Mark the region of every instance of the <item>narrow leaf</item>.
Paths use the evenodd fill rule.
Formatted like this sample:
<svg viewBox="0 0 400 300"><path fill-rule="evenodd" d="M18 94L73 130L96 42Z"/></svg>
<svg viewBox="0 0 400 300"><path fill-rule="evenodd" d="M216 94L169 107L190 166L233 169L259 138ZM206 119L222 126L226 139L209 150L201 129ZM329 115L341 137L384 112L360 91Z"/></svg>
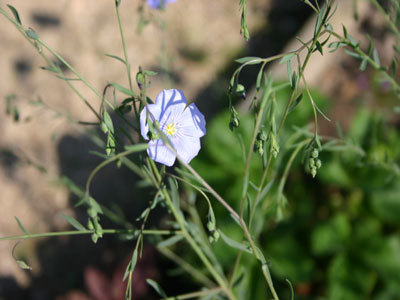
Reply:
<svg viewBox="0 0 400 300"><path fill-rule="evenodd" d="M111 85L119 91L127 95L134 97L137 95L132 91L116 83L111 83Z"/></svg>
<svg viewBox="0 0 400 300"><path fill-rule="evenodd" d="M115 55L108 54L104 54L107 56L115 59L121 62L126 65L126 61L120 57Z"/></svg>
<svg viewBox="0 0 400 300"><path fill-rule="evenodd" d="M253 57L250 56L241 58L235 60L235 62L237 62L241 64L242 64L246 63L250 65L251 64L258 64L262 62L262 59L259 57Z"/></svg>
<svg viewBox="0 0 400 300"><path fill-rule="evenodd" d="M85 231L86 229L81 223L74 218L70 216L63 214L62 213L62 217L76 229L79 231Z"/></svg>
<svg viewBox="0 0 400 300"><path fill-rule="evenodd" d="M149 147L148 146L147 144L137 144L133 145L129 145L124 147L126 151L135 152L140 152L145 150Z"/></svg>
<svg viewBox="0 0 400 300"><path fill-rule="evenodd" d="M290 112L299 104L303 97L303 94L300 94L295 100L291 106L290 107L288 111L289 112Z"/></svg>
<svg viewBox="0 0 400 300"><path fill-rule="evenodd" d="M24 261L20 260L16 260L16 262L20 268L27 270L31 270L32 268Z"/></svg>
<svg viewBox="0 0 400 300"><path fill-rule="evenodd" d="M362 60L363 58L360 54L350 51L346 49L344 51L350 56L357 59Z"/></svg>
<svg viewBox="0 0 400 300"><path fill-rule="evenodd" d="M163 298L166 298L167 296L166 294L159 284L153 280L148 278L147 280L146 278L146 281L149 285L153 287L156 292Z"/></svg>
<svg viewBox="0 0 400 300"><path fill-rule="evenodd" d="M373 59L374 61L377 65L379 67L381 66L378 52L376 48L374 48L373 53Z"/></svg>
<svg viewBox="0 0 400 300"><path fill-rule="evenodd" d="M18 11L12 6L8 4L7 5L13 14L18 24L19 23L21 26L22 24L21 19L20 19Z"/></svg>
<svg viewBox="0 0 400 300"><path fill-rule="evenodd" d="M180 241L184 238L184 236L179 234L180 235L175 235L158 243L157 247L162 248L168 247L173 245Z"/></svg>
<svg viewBox="0 0 400 300"><path fill-rule="evenodd" d="M363 59L361 63L359 68L361 72L362 71L365 71L367 64L367 59Z"/></svg>
<svg viewBox="0 0 400 300"><path fill-rule="evenodd" d="M158 74L157 72L149 70L144 70L143 73L148 76L154 76Z"/></svg>
<svg viewBox="0 0 400 300"><path fill-rule="evenodd" d="M257 91L260 90L261 86L262 77L264 73L262 69L260 69L260 71L258 73L256 81L256 89Z"/></svg>
<svg viewBox="0 0 400 300"><path fill-rule="evenodd" d="M28 231L26 230L18 218L15 216L16 221L21 230L26 234L29 235Z"/></svg>
<svg viewBox="0 0 400 300"><path fill-rule="evenodd" d="M235 249L237 249L245 252L252 253L250 249L246 245L236 241L232 239L227 236L220 230L218 230L223 241L229 246Z"/></svg>
<svg viewBox="0 0 400 300"><path fill-rule="evenodd" d="M296 54L295 53L291 53L286 55L281 59L282 60L278 63L281 64L282 64L291 60Z"/></svg>

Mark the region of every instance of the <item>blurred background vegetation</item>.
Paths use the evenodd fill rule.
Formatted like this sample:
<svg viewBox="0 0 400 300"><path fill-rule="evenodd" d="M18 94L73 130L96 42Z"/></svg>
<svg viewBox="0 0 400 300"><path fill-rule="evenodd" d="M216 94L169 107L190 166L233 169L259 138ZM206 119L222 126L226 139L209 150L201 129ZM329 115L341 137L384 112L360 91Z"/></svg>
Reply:
<svg viewBox="0 0 400 300"><path fill-rule="evenodd" d="M285 278L294 285L296 299L367 299L390 300L400 299L400 139L398 101L374 70L358 71L359 63L339 52L313 59L306 74L313 89L313 98L332 121L321 121L320 131L326 145L320 155L322 166L314 180L305 170L301 155L296 158L285 186L283 211L274 205L278 191L272 189L259 208L252 224L259 236L281 299L290 299L290 290ZM139 66L159 72L149 92L153 98L162 88L173 87L183 89L188 98L194 100L207 119L207 134L202 140L202 152L191 164L233 207L238 207L244 166L237 136L230 131L226 90L230 76L237 65L232 60L242 56L270 56L288 50L297 35L309 35L310 9L299 1L249 1L248 16L251 38L247 44L239 37L239 7L231 1L177 1L164 12L149 11L140 1L134 4L123 0L128 43L134 71ZM85 211L74 207L76 200L70 188L83 186L89 173L101 160L87 151L100 149L95 144L97 133L86 129L78 131L71 119L91 120L63 85L39 68L43 63L2 18L0 35L7 41L1 44L3 72L0 94L4 100L0 107L5 112L0 118L0 128L4 137L0 140L1 220L0 236L19 233L13 218L16 214L28 229L36 232L65 229L66 225L59 212L74 214L79 220L85 220ZM132 241L125 242L116 237L104 237L96 246L86 237L28 241L17 247L16 255L27 260L34 267L31 272L18 270L11 254L13 243L1 243L0 248L0 299L120 300L124 290L121 278L132 249ZM33 26L44 40L48 39L101 89L109 81L125 83L122 67L104 57L104 53L121 54L116 20L106 0L91 8L74 1L52 4L44 1L28 4L17 0L8 2L19 9L22 19ZM111 211L129 220L134 220L152 197L127 170L110 167L95 182L93 196L101 203L111 206ZM148 288L144 280L149 277L157 280L169 295L188 292L198 285L149 243L135 272L136 299L157 299L157 295ZM356 38L363 39L369 34L377 45L383 65L392 58L393 37L379 14L368 1L340 1L335 23L346 24ZM310 131L313 110L306 98L290 114L281 139L296 131ZM245 286L248 299L265 299L266 288L255 261L244 255L248 269L238 271L252 274L237 284ZM215 204L218 227L232 239L239 240L242 234L227 212ZM236 104L241 116L240 136L248 142L253 124L246 101L239 100ZM232 265L237 253L220 241L213 244L218 259L228 271ZM176 254L200 268L188 246L171 247ZM251 68L243 73L242 81L251 97L256 71ZM150 221L161 226L169 221L161 208ZM261 158L252 163L252 181L259 182ZM277 95L278 110L286 103L289 91L283 90ZM182 191L182 201L194 201L192 191L188 188ZM201 216L207 215L206 203L196 200ZM343 145L329 144L331 137L344 139ZM283 148L278 160L287 160L290 154ZM104 220L103 227L116 227L111 218ZM279 74L281 68L275 64L270 70ZM41 96L47 107L35 100ZM119 210L111 204L118 203ZM45 172L37 166L45 166Z"/></svg>

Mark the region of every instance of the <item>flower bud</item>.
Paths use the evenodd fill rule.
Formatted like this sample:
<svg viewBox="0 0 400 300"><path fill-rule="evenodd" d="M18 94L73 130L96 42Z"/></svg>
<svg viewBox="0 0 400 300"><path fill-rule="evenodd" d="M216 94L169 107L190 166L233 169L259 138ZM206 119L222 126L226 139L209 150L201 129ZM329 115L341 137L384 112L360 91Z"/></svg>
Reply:
<svg viewBox="0 0 400 300"><path fill-rule="evenodd" d="M94 230L94 225L91 219L89 219L88 222L87 226L89 230Z"/></svg>
<svg viewBox="0 0 400 300"><path fill-rule="evenodd" d="M139 89L143 89L142 88L145 83L145 77L141 69L142 68L139 68L139 72L136 75L136 81L139 88Z"/></svg>
<svg viewBox="0 0 400 300"><path fill-rule="evenodd" d="M213 233L213 237L215 241L216 242L217 242L220 236L219 232L218 231L214 231Z"/></svg>
<svg viewBox="0 0 400 300"><path fill-rule="evenodd" d="M275 133L274 135L271 131L270 136L270 151L272 155L276 158L279 152L279 145L276 140Z"/></svg>
<svg viewBox="0 0 400 300"><path fill-rule="evenodd" d="M237 96L243 99L244 101L246 98L246 94L245 87L243 85L239 84L238 84L236 88L236 92Z"/></svg>
<svg viewBox="0 0 400 300"><path fill-rule="evenodd" d="M99 236L95 233L94 232L91 236L91 238L93 242L93 243L97 243Z"/></svg>
<svg viewBox="0 0 400 300"><path fill-rule="evenodd" d="M314 148L311 154L312 157L314 158L318 158L319 154L319 151L318 150Z"/></svg>
<svg viewBox="0 0 400 300"><path fill-rule="evenodd" d="M321 167L322 163L320 159L317 159L315 163L316 168L319 169Z"/></svg>
<svg viewBox="0 0 400 300"><path fill-rule="evenodd" d="M311 169L311 174L314 179L317 173L317 169L314 167L312 168Z"/></svg>
<svg viewBox="0 0 400 300"><path fill-rule="evenodd" d="M315 168L315 160L313 158L309 158L308 160L308 164L311 170L314 166Z"/></svg>
<svg viewBox="0 0 400 300"><path fill-rule="evenodd" d="M215 225L215 223L210 221L210 222L207 223L207 227L210 232L214 232L216 228Z"/></svg>
<svg viewBox="0 0 400 300"><path fill-rule="evenodd" d="M97 215L97 211L96 213L95 209L91 208L89 208L88 207L87 212L90 218L95 218Z"/></svg>

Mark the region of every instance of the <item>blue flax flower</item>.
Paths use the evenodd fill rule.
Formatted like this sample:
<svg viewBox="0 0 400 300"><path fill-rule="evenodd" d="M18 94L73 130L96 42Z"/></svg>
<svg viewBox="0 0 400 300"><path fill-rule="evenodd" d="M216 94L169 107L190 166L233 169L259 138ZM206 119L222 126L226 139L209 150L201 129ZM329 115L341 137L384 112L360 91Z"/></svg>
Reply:
<svg viewBox="0 0 400 300"><path fill-rule="evenodd" d="M194 103L187 105L187 101L182 91L174 89L164 90L157 96L155 104L148 104L142 111L140 115L141 134L145 140L150 140L148 143L149 147L147 153L153 160L168 166L172 166L176 159L176 155L168 148L157 134L156 128L151 132L147 121L151 122L154 126L158 125L160 129L168 138L179 157L185 162L188 163L197 155L201 147L200 142L200 138L206 133L204 116L198 109Z"/></svg>
<svg viewBox="0 0 400 300"><path fill-rule="evenodd" d="M151 8L156 9L161 9L165 8L166 4L171 3L177 1L175 0L147 0L147 3Z"/></svg>

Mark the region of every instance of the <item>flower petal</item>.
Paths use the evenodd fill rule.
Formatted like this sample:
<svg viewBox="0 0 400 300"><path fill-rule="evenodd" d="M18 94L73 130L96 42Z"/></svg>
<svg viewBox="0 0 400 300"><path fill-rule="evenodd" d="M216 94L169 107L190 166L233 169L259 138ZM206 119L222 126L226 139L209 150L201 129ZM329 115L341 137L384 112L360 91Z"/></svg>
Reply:
<svg viewBox="0 0 400 300"><path fill-rule="evenodd" d="M200 143L200 139L197 137L185 136L177 135L172 138L171 141L178 155L184 162L188 163L197 155L200 150L201 146Z"/></svg>
<svg viewBox="0 0 400 300"><path fill-rule="evenodd" d="M180 117L180 120L177 122L179 126L179 130L183 135L187 136L198 137L202 137L206 132L204 115L199 111L196 105L192 102L185 110Z"/></svg>
<svg viewBox="0 0 400 300"><path fill-rule="evenodd" d="M149 104L141 111L140 116L140 124L141 134L144 139L147 140L149 139L147 135L149 130L149 128L147 122L147 108L149 112L149 120L153 121L156 120L158 121L160 117L161 112L160 107L156 104Z"/></svg>
<svg viewBox="0 0 400 300"><path fill-rule="evenodd" d="M165 126L167 121L169 123L175 122L179 119L187 104L187 101L182 91L175 89L168 90L164 90L160 92L156 99L156 104L161 110L160 118L159 119L161 127Z"/></svg>
<svg viewBox="0 0 400 300"><path fill-rule="evenodd" d="M152 159L157 162L161 163L168 166L172 166L174 164L176 157L173 152L172 152L166 147L161 139L157 139L159 140L152 140L148 142L149 147L147 150L147 152L151 159Z"/></svg>

